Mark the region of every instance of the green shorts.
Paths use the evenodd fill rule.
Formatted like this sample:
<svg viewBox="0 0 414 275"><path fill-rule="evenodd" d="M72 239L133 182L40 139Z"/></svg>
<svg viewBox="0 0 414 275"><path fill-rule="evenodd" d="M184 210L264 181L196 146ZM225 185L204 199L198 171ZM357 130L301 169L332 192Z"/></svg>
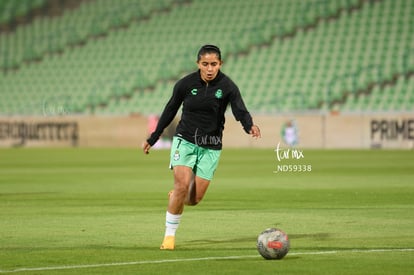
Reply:
<svg viewBox="0 0 414 275"><path fill-rule="evenodd" d="M173 139L170 156L170 169L178 165L187 166L193 169L195 175L204 179L210 180L212 179L219 162L221 150L217 150L207 149L194 144L183 139L179 137L174 136Z"/></svg>

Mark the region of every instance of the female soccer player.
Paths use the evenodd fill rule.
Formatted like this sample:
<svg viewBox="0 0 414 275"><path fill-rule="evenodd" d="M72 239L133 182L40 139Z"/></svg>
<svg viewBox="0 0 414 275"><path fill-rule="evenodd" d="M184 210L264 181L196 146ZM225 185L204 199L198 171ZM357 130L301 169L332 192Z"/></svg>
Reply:
<svg viewBox="0 0 414 275"><path fill-rule="evenodd" d="M169 201L166 216L166 227L164 239L160 249L172 251L175 247L175 236L185 205L197 205L203 198L212 179L218 164L222 147L222 132L224 128L226 107L230 104L235 119L241 122L245 132L256 138L261 137L260 128L254 124L251 116L246 108L238 88L230 78L220 71L222 63L220 48L213 45L205 45L200 48L197 57L197 63L199 70L184 77L175 84L172 95L165 107L155 130L142 145L144 153L148 154L150 149L157 141L166 127L171 123L181 105L183 105L181 118L178 124L173 139L170 156L170 166L173 170L174 178L174 188L169 194Z"/></svg>

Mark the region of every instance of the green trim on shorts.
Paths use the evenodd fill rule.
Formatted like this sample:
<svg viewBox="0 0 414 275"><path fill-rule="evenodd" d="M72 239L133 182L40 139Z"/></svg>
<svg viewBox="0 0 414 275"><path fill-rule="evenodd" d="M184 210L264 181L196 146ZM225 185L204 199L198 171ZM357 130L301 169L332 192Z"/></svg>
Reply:
<svg viewBox="0 0 414 275"><path fill-rule="evenodd" d="M204 179L211 180L213 177L218 165L221 153L221 150L215 150L204 148L187 141L182 138L174 136L171 148L170 157L170 168L181 165L186 166L192 168L195 175Z"/></svg>

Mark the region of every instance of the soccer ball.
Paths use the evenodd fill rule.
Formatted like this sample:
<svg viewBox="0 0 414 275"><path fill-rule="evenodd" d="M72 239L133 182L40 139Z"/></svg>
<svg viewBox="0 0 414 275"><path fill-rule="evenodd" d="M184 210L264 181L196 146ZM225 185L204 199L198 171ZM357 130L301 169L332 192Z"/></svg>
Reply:
<svg viewBox="0 0 414 275"><path fill-rule="evenodd" d="M268 260L273 259L282 259L288 252L290 247L290 243L287 234L281 230L277 228L269 228L259 234L257 241L257 249L261 256Z"/></svg>

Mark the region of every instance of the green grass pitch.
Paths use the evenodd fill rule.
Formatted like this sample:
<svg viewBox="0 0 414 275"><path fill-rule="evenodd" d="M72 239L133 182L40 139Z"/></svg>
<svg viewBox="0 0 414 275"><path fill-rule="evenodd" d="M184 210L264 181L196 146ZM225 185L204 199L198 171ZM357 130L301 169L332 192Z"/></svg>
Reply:
<svg viewBox="0 0 414 275"><path fill-rule="evenodd" d="M163 237L168 191L172 189L172 174L168 167L168 151L162 150L145 155L138 149L0 149L0 273L29 274L414 274L414 151L374 150L303 150L303 157L278 160L273 149L224 149L219 167L204 200L196 207L186 207L177 236L176 251L160 251L159 246ZM269 227L280 227L290 236L291 248L287 256L279 261L264 260L256 251L257 234Z"/></svg>

